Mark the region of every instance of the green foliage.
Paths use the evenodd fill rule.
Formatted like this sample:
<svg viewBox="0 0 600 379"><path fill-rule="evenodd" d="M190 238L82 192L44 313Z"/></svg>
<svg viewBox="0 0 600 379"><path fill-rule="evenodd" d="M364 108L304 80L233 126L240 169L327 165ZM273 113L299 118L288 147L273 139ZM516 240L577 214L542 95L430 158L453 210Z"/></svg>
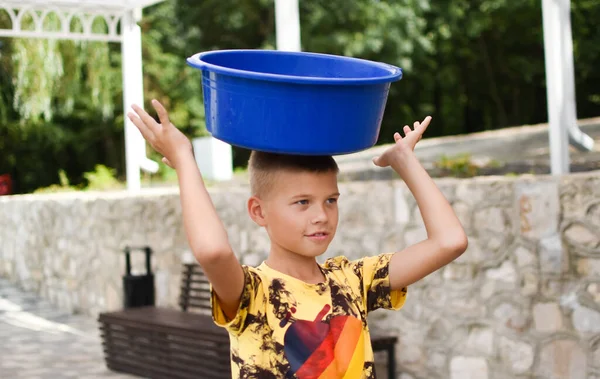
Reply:
<svg viewBox="0 0 600 379"><path fill-rule="evenodd" d="M181 37L185 34L186 27L176 18L176 1L167 1L149 9L141 23L143 44L144 78L145 96L147 100L158 99L166 106L169 111L171 121L185 133L192 137L206 135L204 107L202 100L202 93L200 72L186 64L185 59L197 51L190 50L186 43L186 39Z"/></svg>
<svg viewBox="0 0 600 379"><path fill-rule="evenodd" d="M378 143L390 143L402 125L432 114L434 120L425 137L468 133L522 124L532 124L547 121L541 4L540 0L461 0L449 1L413 0L300 0L302 50L353 56L391 63L404 68L404 79L392 85ZM81 188L87 185L86 172L93 172L98 164L115 169L114 175L122 181L125 173L124 157L121 53L119 44L0 38L0 173L12 174L17 192L26 192L60 183L59 169L70 179L70 186ZM190 137L206 135L200 72L186 65L185 58L200 51L233 48L275 48L274 0L169 0L147 8L141 21L146 109L151 110L149 99L156 98L165 103L175 124ZM596 0L571 1L578 117L596 117L600 109L600 71L596 67L600 57L600 29L596 26L600 15L600 3ZM446 158L448 170L466 174L471 173L467 159ZM246 164L249 151L234 147L234 164L241 167ZM163 167L156 177L174 179L173 171ZM7 15L0 12L0 25L6 27L9 22ZM57 27L57 20L50 18L46 27ZM95 23L93 28L105 28L101 23ZM33 22L30 18L23 18L25 24Z"/></svg>
<svg viewBox="0 0 600 379"><path fill-rule="evenodd" d="M86 189L91 190L98 190L102 191L104 190L119 189L123 187L122 183L117 180L115 176L115 170L107 167L103 165L96 165L94 171L90 172L84 173L84 177L88 183Z"/></svg>
<svg viewBox="0 0 600 379"><path fill-rule="evenodd" d="M10 173L15 183L14 188L17 193L31 192L37 188L50 186L59 182L58 170L66 172L74 186L82 186L86 181L83 173L93 171L97 163L115 168L117 177L122 180L125 172L121 68L120 45L95 42L51 41L40 39L0 39L0 153L0 173ZM144 80L145 97L149 102L144 106L150 110L149 99L158 98L169 107L172 121L191 137L205 133L199 73L185 65L185 57L179 49L184 45L172 26L178 23L173 17L174 1L167 1L148 10L141 25L144 30L143 38ZM93 28L103 28L103 24L95 23ZM0 13L0 25L6 22Z"/></svg>
<svg viewBox="0 0 600 379"><path fill-rule="evenodd" d="M472 158L470 154L465 153L450 157L443 155L439 160L434 163L435 167L447 172L452 176L457 177L472 177L477 175L479 171L479 166L472 162Z"/></svg>
<svg viewBox="0 0 600 379"><path fill-rule="evenodd" d="M104 191L121 189L125 186L115 177L115 170L102 165L96 165L94 171L87 172L83 174L88 184L72 185L70 182L65 171L60 169L58 173L59 179L59 184L53 184L49 186L36 189L33 193L49 193L64 192L84 190Z"/></svg>
<svg viewBox="0 0 600 379"><path fill-rule="evenodd" d="M383 61L400 66L406 70L411 71L416 60L425 53L431 51L431 42L425 33L427 22L425 16L430 7L428 0L372 1L303 1L301 13L306 15L302 25L302 39L305 50L359 57Z"/></svg>
<svg viewBox="0 0 600 379"><path fill-rule="evenodd" d="M80 106L99 112L104 120L112 117L118 99L114 95L120 91L120 66L112 64L110 44L99 42L72 41L18 38L11 41L14 77L14 107L18 111L23 127L42 122L50 122L56 113L67 116L71 114ZM46 25L52 30L57 30L60 24L55 14L51 13L46 18ZM98 32L105 26L96 21L91 28ZM32 24L33 20L29 17L24 19L25 26ZM82 25L75 25L75 29L81 29Z"/></svg>
<svg viewBox="0 0 600 379"><path fill-rule="evenodd" d="M71 185L66 174L63 170L59 170L58 174L59 176L59 184L53 184L49 186L36 189L33 193L49 193L66 192L75 191L79 188Z"/></svg>
<svg viewBox="0 0 600 379"><path fill-rule="evenodd" d="M600 60L600 29L597 21L600 17L600 3L596 0L579 0L571 2L574 45L574 51L577 97L578 95L578 110L579 114L588 115L591 108L597 115L600 108L600 72L597 68ZM592 62L596 62L595 66Z"/></svg>

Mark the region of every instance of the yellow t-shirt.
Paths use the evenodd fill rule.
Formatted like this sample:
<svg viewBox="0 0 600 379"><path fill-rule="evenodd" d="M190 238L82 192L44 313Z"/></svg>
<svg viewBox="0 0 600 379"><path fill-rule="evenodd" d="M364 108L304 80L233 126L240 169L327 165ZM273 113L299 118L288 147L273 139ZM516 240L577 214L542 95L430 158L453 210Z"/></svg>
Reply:
<svg viewBox="0 0 600 379"><path fill-rule="evenodd" d="M213 317L217 325L224 327L230 333L232 374L233 378L354 379L375 378L373 353L367 323L367 313L378 308L391 309L400 309L405 301L407 289L391 291L389 281L388 268L392 253L350 261L342 256L329 259L320 266L326 280L319 284L309 284L269 268L265 263L256 268L244 266L245 285L235 319L228 321L219 305L214 292L212 297Z"/></svg>

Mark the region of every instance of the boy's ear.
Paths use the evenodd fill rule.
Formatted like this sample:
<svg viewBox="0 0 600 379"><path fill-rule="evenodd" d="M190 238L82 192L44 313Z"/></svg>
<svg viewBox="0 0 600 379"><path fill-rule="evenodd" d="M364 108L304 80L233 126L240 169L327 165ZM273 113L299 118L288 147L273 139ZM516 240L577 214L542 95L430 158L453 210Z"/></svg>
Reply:
<svg viewBox="0 0 600 379"><path fill-rule="evenodd" d="M263 205L261 199L255 196L251 196L247 202L247 206L248 212L253 221L257 224L262 227L266 226L266 221L264 213Z"/></svg>

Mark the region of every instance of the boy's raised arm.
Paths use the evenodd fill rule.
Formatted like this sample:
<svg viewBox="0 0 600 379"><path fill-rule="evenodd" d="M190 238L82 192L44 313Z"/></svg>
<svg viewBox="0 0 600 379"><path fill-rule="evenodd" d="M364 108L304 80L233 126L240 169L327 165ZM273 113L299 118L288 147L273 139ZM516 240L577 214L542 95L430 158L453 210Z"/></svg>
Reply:
<svg viewBox="0 0 600 379"><path fill-rule="evenodd" d="M129 117L152 147L164 156L163 162L176 170L178 178L184 226L189 245L196 259L200 264L205 272L219 300L220 305L224 312L230 319L234 318L239 305L244 283L244 274L241 266L231 248L226 231L211 200L195 161L191 144L188 138L175 127L169 120L167 112L163 106L154 99L152 103L159 116L161 123L157 123L149 114L135 104L133 108L139 117L129 112Z"/></svg>
<svg viewBox="0 0 600 379"><path fill-rule="evenodd" d="M396 144L374 159L375 164L382 167L391 166L404 181L415 198L423 219L427 233L427 239L395 253L391 259L389 271L391 290L401 289L421 279L444 266L460 256L467 248L467 237L460 222L446 198L420 163L413 151L414 147L419 140L429 124L431 118L427 117L422 123L415 122L413 131L408 126L404 127L405 138L395 133Z"/></svg>

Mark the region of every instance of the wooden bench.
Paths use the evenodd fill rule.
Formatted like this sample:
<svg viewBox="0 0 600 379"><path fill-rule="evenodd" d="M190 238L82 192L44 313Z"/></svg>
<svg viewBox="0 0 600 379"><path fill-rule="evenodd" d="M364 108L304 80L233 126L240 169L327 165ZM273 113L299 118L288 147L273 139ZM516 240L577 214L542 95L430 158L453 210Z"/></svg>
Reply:
<svg viewBox="0 0 600 379"><path fill-rule="evenodd" d="M200 266L196 264L184 264L181 282L181 291L179 301L180 310L158 307L144 307L130 308L114 312L101 313L98 318L101 333L106 365L111 370L152 378L192 379L205 378L231 379L229 336L227 332L214 324L211 313L209 284ZM387 352L387 370L388 378L395 378L395 352L396 336L371 336L374 351Z"/></svg>
<svg viewBox="0 0 600 379"><path fill-rule="evenodd" d="M179 304L181 310L158 307L142 307L130 308L119 311L99 314L99 320L106 364L109 369L152 378L195 379L200 378L218 378L227 379L231 378L229 339L227 331L215 325L211 316L209 283L198 265L185 264L183 268Z"/></svg>

